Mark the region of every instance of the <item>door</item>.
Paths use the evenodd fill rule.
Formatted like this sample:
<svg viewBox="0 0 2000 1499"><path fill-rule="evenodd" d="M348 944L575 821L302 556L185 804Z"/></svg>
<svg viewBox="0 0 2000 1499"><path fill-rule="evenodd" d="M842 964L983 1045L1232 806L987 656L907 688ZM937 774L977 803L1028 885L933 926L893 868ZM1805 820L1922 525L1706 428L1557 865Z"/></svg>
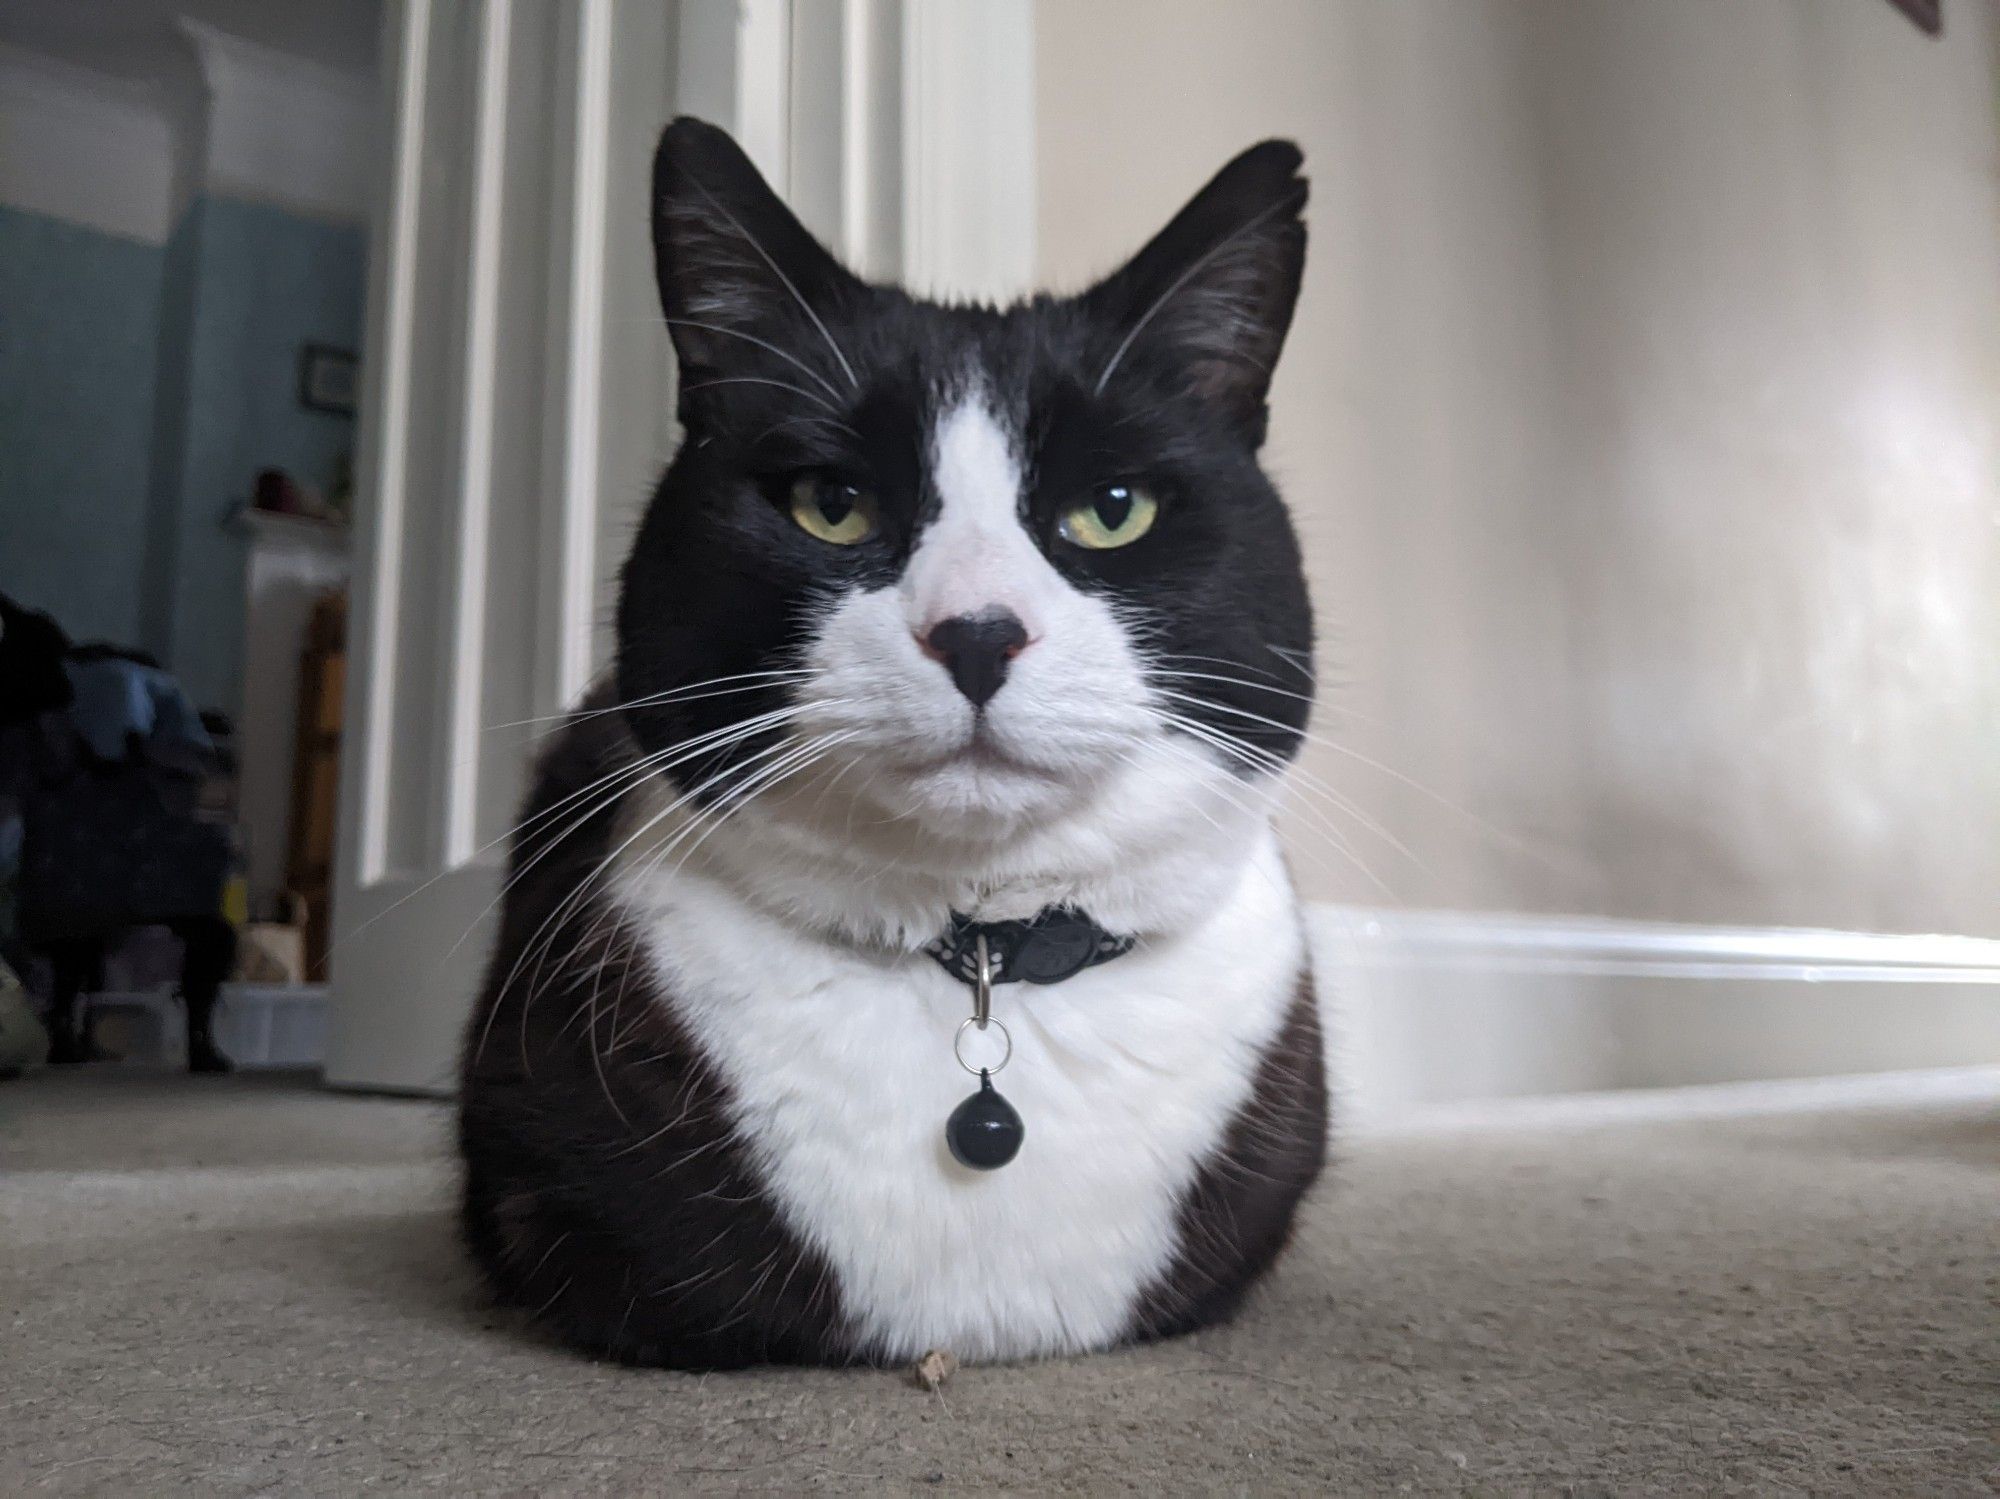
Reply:
<svg viewBox="0 0 2000 1499"><path fill-rule="evenodd" d="M668 449L670 355L656 318L615 315L653 300L645 213L648 137L669 110L675 53L674 10L645 0L394 0L385 18L384 85L387 171L373 245L363 415L348 721L335 895L329 1080L338 1084L423 1092L449 1089L459 1032L485 956L511 826L541 722L580 695L605 650L599 635L618 543L650 469Z"/></svg>
<svg viewBox="0 0 2000 1499"><path fill-rule="evenodd" d="M648 201L651 150L663 121L681 110L727 125L809 224L868 274L990 294L1020 287L1033 249L1029 0L940 5L910 0L389 0L384 21L384 179L371 260L340 842L334 886L330 1083L419 1093L449 1091L462 1027L490 944L510 832L536 742L606 660L615 571L640 508L671 448L672 354L654 299Z"/></svg>

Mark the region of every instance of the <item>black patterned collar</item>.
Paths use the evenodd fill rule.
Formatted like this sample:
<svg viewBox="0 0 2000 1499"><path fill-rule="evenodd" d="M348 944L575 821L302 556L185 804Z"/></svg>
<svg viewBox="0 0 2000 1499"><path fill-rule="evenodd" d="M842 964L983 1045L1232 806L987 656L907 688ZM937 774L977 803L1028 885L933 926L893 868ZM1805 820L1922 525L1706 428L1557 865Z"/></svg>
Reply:
<svg viewBox="0 0 2000 1499"><path fill-rule="evenodd" d="M980 922L954 912L947 930L923 949L954 977L969 985L977 979L977 939L985 937L992 983L1021 981L1041 985L1058 983L1089 967L1122 956L1133 948L1135 939L1110 933L1081 911L1066 907L1048 907L1027 920Z"/></svg>

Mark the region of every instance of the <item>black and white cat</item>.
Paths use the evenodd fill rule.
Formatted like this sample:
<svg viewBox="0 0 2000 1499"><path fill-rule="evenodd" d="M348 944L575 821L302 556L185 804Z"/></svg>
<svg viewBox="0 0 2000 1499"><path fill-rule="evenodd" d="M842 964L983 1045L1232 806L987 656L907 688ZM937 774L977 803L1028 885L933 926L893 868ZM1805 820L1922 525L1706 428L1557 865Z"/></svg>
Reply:
<svg viewBox="0 0 2000 1499"><path fill-rule="evenodd" d="M907 1360L936 1345L987 1361L1059 1354L1184 1331L1228 1314L1278 1253L1325 1152L1324 1065L1304 932L1270 813L1310 709L1312 621L1292 525L1259 464L1268 387L1300 284L1306 189L1292 145L1267 141L1234 160L1129 264L1084 294L993 308L933 305L853 277L793 218L723 132L686 119L666 129L655 164L653 215L659 288L680 361L683 444L657 491L623 575L615 678L577 713L541 766L516 847L497 954L464 1051L461 1132L469 1244L497 1292L581 1347L625 1361L683 1366ZM958 923L1003 923L1053 911L1094 921L1110 956L1056 983L999 985L992 1006L1013 1050L994 1080L1026 1125L1018 1156L997 1171L968 1170L947 1147L944 1122L973 1086L953 1047L995 1045L998 1030L962 1032L973 991L925 949Z"/></svg>

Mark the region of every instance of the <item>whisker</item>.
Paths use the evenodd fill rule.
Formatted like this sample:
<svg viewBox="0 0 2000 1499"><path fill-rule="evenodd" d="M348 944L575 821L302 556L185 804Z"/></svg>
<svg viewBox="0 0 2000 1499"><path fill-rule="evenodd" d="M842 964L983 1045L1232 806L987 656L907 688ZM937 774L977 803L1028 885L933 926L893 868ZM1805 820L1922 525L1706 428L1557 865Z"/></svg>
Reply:
<svg viewBox="0 0 2000 1499"><path fill-rule="evenodd" d="M716 687L734 681L754 684L727 690L733 692L763 690L775 682L808 678L814 673L804 668L745 673L695 681L676 688L592 710L574 709L555 714L498 723L486 726L484 732L551 722L582 722L615 713L675 700L693 701L703 696L727 695L722 692L694 694L694 689Z"/></svg>
<svg viewBox="0 0 2000 1499"><path fill-rule="evenodd" d="M1323 734L1285 724L1269 717L1208 699L1192 698L1167 691L1164 695L1198 703L1206 708L1270 726L1295 735L1302 741L1350 758L1410 788L1451 812L1499 843L1553 870L1561 871L1568 867L1564 861L1460 805L1406 774Z"/></svg>
<svg viewBox="0 0 2000 1499"><path fill-rule="evenodd" d="M532 960L535 965L535 979L522 999L520 1022L523 1067L532 1070L526 1051L526 1036L529 1013L541 991L548 956L574 910L613 867L622 852L680 805L703 793L738 767L727 767L675 799L594 866L553 909L523 945L505 980L495 989L495 1001L474 1057L480 1056L500 1007L498 999L513 989L525 966ZM782 742L750 757L749 763L784 749Z"/></svg>
<svg viewBox="0 0 2000 1499"><path fill-rule="evenodd" d="M741 384L755 384L773 387L795 393L812 401L839 417L840 409L825 398L790 382L760 377L726 377L699 382L682 387L685 394L714 387Z"/></svg>
<svg viewBox="0 0 2000 1499"><path fill-rule="evenodd" d="M624 782L552 837L521 864L445 955L447 960L512 888L569 836L649 776L706 756L726 753L730 748L801 715L805 710L796 706L752 718L671 746L661 752L641 758L591 785L593 790L615 780Z"/></svg>
<svg viewBox="0 0 2000 1499"><path fill-rule="evenodd" d="M1266 649L1310 680L1315 680L1315 673L1306 660L1300 658L1306 653L1266 642Z"/></svg>
<svg viewBox="0 0 2000 1499"><path fill-rule="evenodd" d="M1162 661L1190 661L1239 669L1282 681L1279 675L1244 661L1198 654L1162 652L1156 654L1155 659ZM1294 672L1309 682L1317 680L1314 673L1298 663L1295 652L1280 655L1292 667ZM1266 645L1274 653L1282 653L1284 648Z"/></svg>
<svg viewBox="0 0 2000 1499"><path fill-rule="evenodd" d="M702 322L697 320L666 317L662 321L668 326L688 327L742 340L762 348L784 360L816 382L834 402L839 400L838 391L817 371L792 354L774 344L750 334L721 325Z"/></svg>
<svg viewBox="0 0 2000 1499"><path fill-rule="evenodd" d="M809 304L789 277L761 244L702 183L697 180L693 183L710 204L751 247L780 281L812 322L847 376L857 394L860 384L854 370L815 309Z"/></svg>
<svg viewBox="0 0 2000 1499"><path fill-rule="evenodd" d="M1213 673L1170 670L1152 674L1158 677L1190 681L1206 681L1234 685L1269 694L1293 699L1311 704L1316 701L1312 694L1300 693L1240 678Z"/></svg>
<svg viewBox="0 0 2000 1499"><path fill-rule="evenodd" d="M1435 871L1390 831L1320 779L1268 751L1235 740L1218 731L1170 714L1163 716L1167 722L1255 770L1282 777L1290 789L1312 793L1325 799L1333 808L1378 837L1429 878L1436 879ZM1326 814L1306 802L1300 809L1312 815L1319 830L1339 841L1339 833Z"/></svg>
<svg viewBox="0 0 2000 1499"><path fill-rule="evenodd" d="M773 785L822 761L830 747L854 736L850 733L814 736L737 786L726 790L713 807L707 808L674 833L648 861L648 872L656 870L673 848L701 828L701 834L676 863L676 873L698 848L728 819ZM622 1122L631 1127L610 1092L597 1042L597 1005L601 987L601 969L584 1003L578 1006L578 1017L587 1017L587 1042L604 1096ZM619 917L613 909L602 913L577 945L579 951L588 948L608 922L615 923ZM523 1002L523 1045L525 1041L526 1009L535 996L531 993ZM599 874L611 864L612 859L599 865Z"/></svg>
<svg viewBox="0 0 2000 1499"><path fill-rule="evenodd" d="M1196 260L1152 303L1126 334L1111 356L1095 385L1092 395L1101 396L1110 378L1144 328L1183 288L1213 260L1238 240L1260 226L1264 221L1281 212L1295 212L1302 200L1302 189L1295 189L1251 217Z"/></svg>
<svg viewBox="0 0 2000 1499"><path fill-rule="evenodd" d="M788 707L670 745L657 752L620 766L501 832L473 851L468 863L562 811L564 807L617 780L642 778L641 773L666 767L680 750L699 747L720 748L714 741L724 741L750 725L767 726L806 711L801 707ZM334 945L333 952L461 868L461 864L432 877L347 933ZM596 812L594 808L551 842L559 842Z"/></svg>
<svg viewBox="0 0 2000 1499"><path fill-rule="evenodd" d="M802 772L825 759L830 749L857 737L858 730L816 736L804 743L791 757L765 769L756 784L732 789L722 799L730 804L682 855L675 865L675 873L684 867L693 854L724 822L780 781ZM652 863L655 868L664 856L664 852Z"/></svg>
<svg viewBox="0 0 2000 1499"><path fill-rule="evenodd" d="M500 1006L499 1001L514 985L531 958L539 965L569 915L624 851L678 807L707 792L725 776L786 749L782 741L699 782L654 815L582 878L527 938L505 979L494 990L495 1001L473 1056L475 1061L481 1056ZM756 727L732 726L734 737L721 743L709 742L683 756L682 763L699 755L717 753L772 726L760 723ZM463 943L498 902L529 870L531 864L519 869L458 940L453 950ZM626 793L622 790L586 814L535 855L533 862L538 862L605 805ZM522 1030L525 1035L527 1009L535 996L531 991L523 1000Z"/></svg>
<svg viewBox="0 0 2000 1499"><path fill-rule="evenodd" d="M1241 783L1224 767L1202 756L1189 747L1166 739L1161 746L1185 757L1194 768L1213 778L1212 789L1233 807L1247 816L1261 819L1269 816L1271 808L1245 801L1241 794ZM1325 824L1321 813L1321 822L1316 827L1334 851L1344 857L1351 866L1393 902L1399 899L1392 887L1377 874L1335 827ZM1338 873L1315 845L1302 848L1292 846L1287 850L1292 857L1302 856L1317 869L1331 875ZM1225 741L1212 745L1224 753L1231 748Z"/></svg>
<svg viewBox="0 0 2000 1499"><path fill-rule="evenodd" d="M526 831L537 823L553 817L565 806L616 780L629 777L637 778L637 773L650 768L662 767L668 758L682 749L725 738L749 723L769 725L804 709L788 707L673 744L630 764L622 765L507 828L474 850L466 862L471 862ZM789 672L763 672L703 680L681 688L601 709L552 715L552 719L581 721L675 697L692 688L755 677L781 678L791 676ZM329 956L344 950L349 942L462 868L462 864L439 872L339 937L329 948ZM681 697L683 701L757 690L770 683ZM557 841L588 819L591 814L586 815L560 836ZM451 951L465 940L462 935ZM810 676L810 672L802 672L797 675ZM492 728L515 726L503 724ZM522 722L551 721L545 719Z"/></svg>
<svg viewBox="0 0 2000 1499"><path fill-rule="evenodd" d="M807 413L781 418L762 431L756 441L761 444L780 431L793 426L821 426L845 433L859 441L860 435L856 429L846 422L830 417Z"/></svg>

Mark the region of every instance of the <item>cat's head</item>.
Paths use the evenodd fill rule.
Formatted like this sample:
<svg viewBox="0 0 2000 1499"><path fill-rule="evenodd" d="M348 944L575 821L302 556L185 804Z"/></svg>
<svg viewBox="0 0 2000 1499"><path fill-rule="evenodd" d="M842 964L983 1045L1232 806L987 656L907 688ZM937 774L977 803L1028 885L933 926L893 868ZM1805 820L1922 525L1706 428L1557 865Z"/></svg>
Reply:
<svg viewBox="0 0 2000 1499"><path fill-rule="evenodd" d="M680 362L679 414L687 435L656 494L624 573L618 620L618 695L639 742L697 802L801 787L857 825L896 819L939 839L1001 840L1100 802L1140 776L1152 797L1194 803L1263 783L1295 753L1310 706L1312 621L1293 527L1256 458L1265 434L1267 390L1300 287L1307 189L1293 145L1266 141L1233 160L1127 265L1076 297L1037 297L1007 310L930 304L856 278L811 237L721 130L684 118L667 127L654 165L654 231L660 297Z"/></svg>

